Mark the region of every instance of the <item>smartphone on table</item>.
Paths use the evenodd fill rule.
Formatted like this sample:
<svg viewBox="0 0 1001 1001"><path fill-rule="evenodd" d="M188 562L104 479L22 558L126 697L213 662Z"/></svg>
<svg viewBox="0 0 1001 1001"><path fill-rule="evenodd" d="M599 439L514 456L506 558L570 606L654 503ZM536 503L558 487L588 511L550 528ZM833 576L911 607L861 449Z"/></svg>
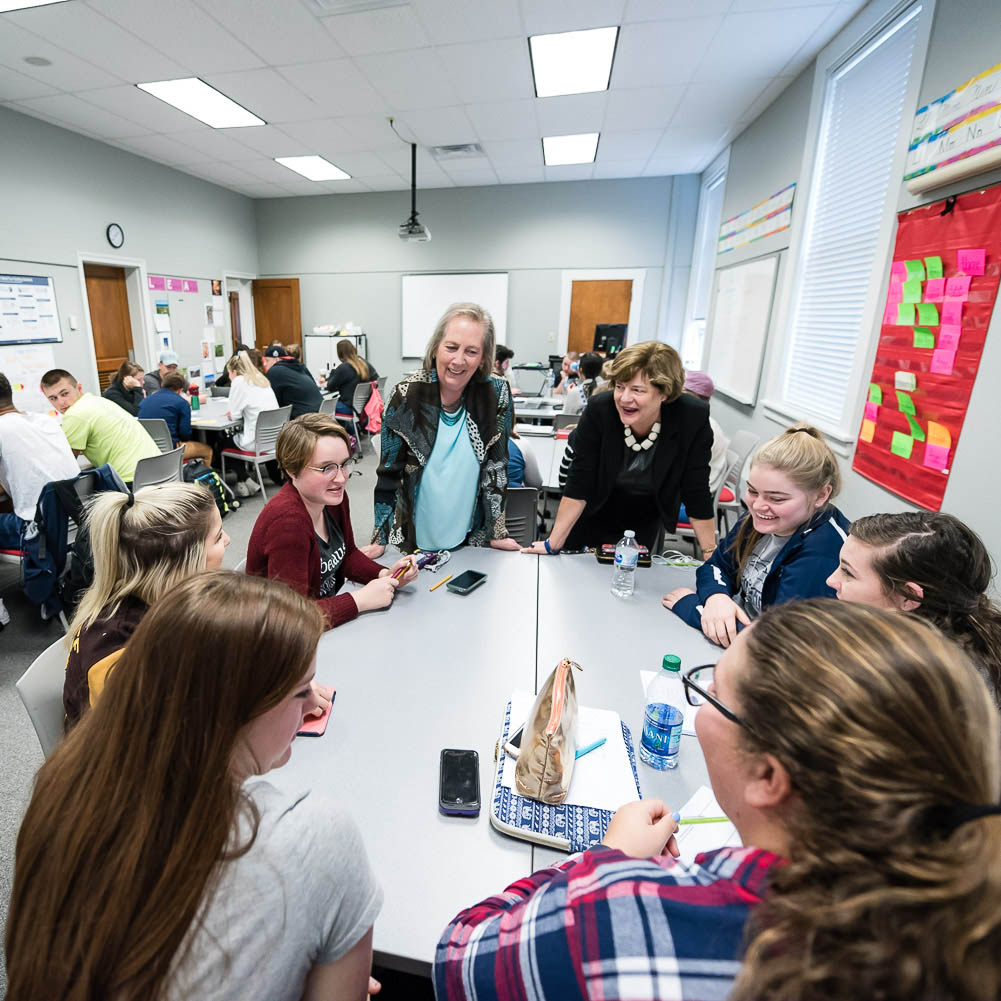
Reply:
<svg viewBox="0 0 1001 1001"><path fill-rule="evenodd" d="M444 815L474 817L479 815L480 809L479 760L476 750L444 749L441 751L440 766L439 810Z"/></svg>
<svg viewBox="0 0 1001 1001"><path fill-rule="evenodd" d="M487 580L487 574L480 572L471 570L467 570L452 580L445 584L447 590L460 594L467 594Z"/></svg>

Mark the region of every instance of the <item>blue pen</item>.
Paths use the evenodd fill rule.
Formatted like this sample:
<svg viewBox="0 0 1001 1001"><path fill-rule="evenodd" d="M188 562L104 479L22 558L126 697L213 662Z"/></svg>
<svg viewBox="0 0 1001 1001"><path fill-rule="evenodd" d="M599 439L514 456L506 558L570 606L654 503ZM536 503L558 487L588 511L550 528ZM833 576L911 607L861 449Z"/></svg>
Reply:
<svg viewBox="0 0 1001 1001"><path fill-rule="evenodd" d="M606 743L606 738L602 738L590 744L575 751L575 760L578 759L592 751L600 747Z"/></svg>

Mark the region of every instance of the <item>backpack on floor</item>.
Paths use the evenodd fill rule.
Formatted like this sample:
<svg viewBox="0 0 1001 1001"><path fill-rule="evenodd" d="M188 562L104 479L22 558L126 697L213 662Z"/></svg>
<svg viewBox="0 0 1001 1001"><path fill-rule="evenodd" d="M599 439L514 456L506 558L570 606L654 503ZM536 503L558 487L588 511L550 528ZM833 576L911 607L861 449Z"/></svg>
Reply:
<svg viewBox="0 0 1001 1001"><path fill-rule="evenodd" d="M207 488L212 494L222 519L232 511L240 505L233 492L216 471L206 466L201 459L189 461L183 468L182 473L185 482L197 483Z"/></svg>

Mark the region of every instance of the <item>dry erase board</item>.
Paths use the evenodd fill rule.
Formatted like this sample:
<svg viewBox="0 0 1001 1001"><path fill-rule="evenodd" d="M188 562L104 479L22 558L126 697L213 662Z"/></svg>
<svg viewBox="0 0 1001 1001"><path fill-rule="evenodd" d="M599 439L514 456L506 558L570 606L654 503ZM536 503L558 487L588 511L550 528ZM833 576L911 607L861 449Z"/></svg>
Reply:
<svg viewBox="0 0 1001 1001"><path fill-rule="evenodd" d="M402 358L421 358L440 318L449 306L457 302L473 302L485 308L493 317L497 343L506 343L506 328L508 285L508 273L470 273L466 274L431 274L402 276Z"/></svg>
<svg viewBox="0 0 1001 1001"><path fill-rule="evenodd" d="M740 403L755 404L771 313L777 270L778 258L775 254L718 270L715 275L713 305L710 323L707 371L713 379L716 389Z"/></svg>

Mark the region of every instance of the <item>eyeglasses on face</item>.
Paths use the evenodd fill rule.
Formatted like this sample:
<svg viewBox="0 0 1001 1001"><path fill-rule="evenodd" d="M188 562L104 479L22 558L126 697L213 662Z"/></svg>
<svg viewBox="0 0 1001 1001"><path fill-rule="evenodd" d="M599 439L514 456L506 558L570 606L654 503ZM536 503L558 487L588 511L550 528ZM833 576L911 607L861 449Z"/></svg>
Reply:
<svg viewBox="0 0 1001 1001"><path fill-rule="evenodd" d="M726 718L739 725L746 728L747 724L735 713L723 704L710 690L714 688L714 677L715 665L703 665L691 669L683 675L682 680L686 698L689 704L696 707L706 703L711 704Z"/></svg>
<svg viewBox="0 0 1001 1001"><path fill-rule="evenodd" d="M307 465L306 468L319 472L324 478L332 479L342 472L346 477L350 477L351 468L355 463L354 458L349 457L345 462L341 463L329 462L321 466Z"/></svg>

